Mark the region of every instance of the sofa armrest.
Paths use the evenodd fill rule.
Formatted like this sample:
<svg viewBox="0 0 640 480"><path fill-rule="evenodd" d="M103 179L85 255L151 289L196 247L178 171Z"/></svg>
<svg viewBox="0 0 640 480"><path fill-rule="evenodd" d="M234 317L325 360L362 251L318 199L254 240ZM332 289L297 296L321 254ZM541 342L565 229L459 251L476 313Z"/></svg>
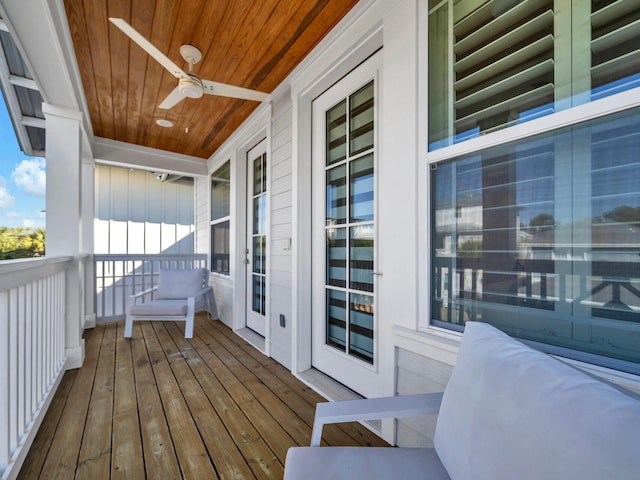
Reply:
<svg viewBox="0 0 640 480"><path fill-rule="evenodd" d="M320 446L322 432L322 428L326 424L377 419L425 415L438 412L442 398L443 392L387 397L317 403L311 441L311 446Z"/></svg>

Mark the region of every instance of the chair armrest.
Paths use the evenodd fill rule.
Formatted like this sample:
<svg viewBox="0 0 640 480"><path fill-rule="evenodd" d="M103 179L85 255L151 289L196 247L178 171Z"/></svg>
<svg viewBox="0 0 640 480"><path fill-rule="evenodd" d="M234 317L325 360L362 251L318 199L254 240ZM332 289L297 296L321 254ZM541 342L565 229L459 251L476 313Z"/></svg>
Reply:
<svg viewBox="0 0 640 480"><path fill-rule="evenodd" d="M317 403L311 441L311 446L320 446L322 429L325 424L388 418L415 416L438 413L442 398L444 392L387 397Z"/></svg>
<svg viewBox="0 0 640 480"><path fill-rule="evenodd" d="M133 294L129 296L129 300L134 301L141 296L149 294L156 290L157 290L157 285L153 287Z"/></svg>

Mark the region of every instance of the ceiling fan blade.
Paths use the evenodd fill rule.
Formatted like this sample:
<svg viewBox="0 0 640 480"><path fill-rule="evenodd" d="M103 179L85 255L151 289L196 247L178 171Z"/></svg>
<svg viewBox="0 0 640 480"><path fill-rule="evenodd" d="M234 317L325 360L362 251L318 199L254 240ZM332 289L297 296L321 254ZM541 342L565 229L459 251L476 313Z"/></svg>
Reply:
<svg viewBox="0 0 640 480"><path fill-rule="evenodd" d="M216 82L207 80L202 80L203 91L206 94L236 98L256 101L261 102L265 100L268 96L268 94L263 92Z"/></svg>
<svg viewBox="0 0 640 480"><path fill-rule="evenodd" d="M186 98L183 94L179 89L177 86L163 101L157 108L164 109L170 109L181 101Z"/></svg>
<svg viewBox="0 0 640 480"><path fill-rule="evenodd" d="M187 76L185 72L149 41L123 19L113 17L109 17L109 20L132 40L136 43L173 75L178 78L183 78Z"/></svg>

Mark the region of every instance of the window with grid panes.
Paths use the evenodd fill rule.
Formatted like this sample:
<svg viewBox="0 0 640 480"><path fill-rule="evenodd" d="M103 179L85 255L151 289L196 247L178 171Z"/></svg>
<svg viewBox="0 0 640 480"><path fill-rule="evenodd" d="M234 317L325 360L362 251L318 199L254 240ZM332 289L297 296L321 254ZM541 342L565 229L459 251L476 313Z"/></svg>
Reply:
<svg viewBox="0 0 640 480"><path fill-rule="evenodd" d="M616 94L626 92L630 108L640 92L640 3L633 0L489 0L430 1L428 22L429 152L439 152L437 161L430 162L431 230L431 324L460 330L468 320L490 322L512 335L538 344L547 351L640 374L640 164L640 110L633 108L581 121L577 116L572 125L526 138L509 139L511 126L550 116ZM495 145L460 154L464 141L502 129L503 133Z"/></svg>

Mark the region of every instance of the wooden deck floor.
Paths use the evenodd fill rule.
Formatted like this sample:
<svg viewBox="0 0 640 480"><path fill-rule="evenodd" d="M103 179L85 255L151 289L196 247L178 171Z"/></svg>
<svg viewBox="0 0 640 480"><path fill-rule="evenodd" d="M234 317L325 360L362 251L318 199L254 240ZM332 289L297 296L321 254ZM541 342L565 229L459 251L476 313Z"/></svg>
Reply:
<svg viewBox="0 0 640 480"><path fill-rule="evenodd" d="M86 359L83 368L66 372L49 410L21 470L19 478L144 479L282 478L286 453L289 446L309 444L315 404L325 400L296 379L280 364L264 356L221 323L198 315L194 337L187 341L183 335L183 325L170 322L136 322L132 339L123 338L123 322L102 324L86 333ZM325 426L323 439L330 445L384 445L383 441L359 424Z"/></svg>

